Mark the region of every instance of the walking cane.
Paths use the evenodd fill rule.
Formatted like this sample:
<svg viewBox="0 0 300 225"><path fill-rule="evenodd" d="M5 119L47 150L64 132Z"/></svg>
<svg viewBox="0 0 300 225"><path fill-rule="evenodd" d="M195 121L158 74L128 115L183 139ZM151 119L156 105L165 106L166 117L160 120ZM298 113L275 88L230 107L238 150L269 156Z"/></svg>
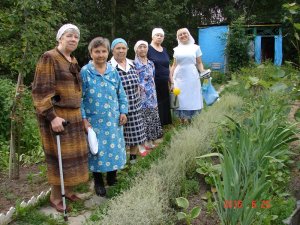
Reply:
<svg viewBox="0 0 300 225"><path fill-rule="evenodd" d="M63 172L62 163L61 146L60 137L60 133L55 132L56 136L57 146L58 153L59 171L60 175L61 191L62 200L63 204L64 216L64 221L68 221L67 211L66 200L65 194L64 181ZM62 122L63 126L66 126L70 123L67 121Z"/></svg>

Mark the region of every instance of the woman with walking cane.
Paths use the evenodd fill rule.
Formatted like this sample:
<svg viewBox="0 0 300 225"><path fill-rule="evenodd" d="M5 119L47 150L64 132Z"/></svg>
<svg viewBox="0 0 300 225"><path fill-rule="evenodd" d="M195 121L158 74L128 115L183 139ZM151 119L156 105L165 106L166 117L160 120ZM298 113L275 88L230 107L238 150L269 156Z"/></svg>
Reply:
<svg viewBox="0 0 300 225"><path fill-rule="evenodd" d="M34 81L32 87L32 92L33 100L36 111L46 160L48 181L51 186L50 205L60 212L65 212L62 197L72 201L77 201L81 199L73 192L72 187L88 180L87 154L88 153L85 133L80 110L82 90L81 89L80 68L75 57L70 54L77 48L80 36L80 31L74 24L65 24L58 30L56 38L58 43L57 47L44 53L40 58L37 64ZM59 161L58 148L61 147L61 156L65 190L65 197L62 192L59 169ZM55 135L59 133L60 139L60 146L56 142ZM63 123L68 121L68 125L64 127Z"/></svg>

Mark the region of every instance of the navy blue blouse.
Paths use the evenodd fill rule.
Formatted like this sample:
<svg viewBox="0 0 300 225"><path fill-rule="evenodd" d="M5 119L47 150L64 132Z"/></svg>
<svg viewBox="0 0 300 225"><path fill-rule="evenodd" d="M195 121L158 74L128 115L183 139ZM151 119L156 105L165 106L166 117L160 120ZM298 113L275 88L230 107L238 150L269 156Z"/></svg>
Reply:
<svg viewBox="0 0 300 225"><path fill-rule="evenodd" d="M149 46L147 58L153 62L154 62L155 68L155 79L158 80L169 80L169 74L170 72L169 67L169 63L170 59L168 54L166 48L163 47L163 51L161 52L160 52L156 50L150 45Z"/></svg>

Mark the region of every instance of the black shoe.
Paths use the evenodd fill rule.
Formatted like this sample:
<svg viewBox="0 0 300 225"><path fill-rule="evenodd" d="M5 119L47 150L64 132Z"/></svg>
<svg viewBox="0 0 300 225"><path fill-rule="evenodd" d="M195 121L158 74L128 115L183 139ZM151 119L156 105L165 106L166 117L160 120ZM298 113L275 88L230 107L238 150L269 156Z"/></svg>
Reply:
<svg viewBox="0 0 300 225"><path fill-rule="evenodd" d="M104 186L94 186L96 194L98 195L96 196L101 196L102 197L106 196L106 190Z"/></svg>
<svg viewBox="0 0 300 225"><path fill-rule="evenodd" d="M112 186L116 184L117 182L117 177L116 179L117 173L116 169L115 171L111 171L107 172L107 185Z"/></svg>

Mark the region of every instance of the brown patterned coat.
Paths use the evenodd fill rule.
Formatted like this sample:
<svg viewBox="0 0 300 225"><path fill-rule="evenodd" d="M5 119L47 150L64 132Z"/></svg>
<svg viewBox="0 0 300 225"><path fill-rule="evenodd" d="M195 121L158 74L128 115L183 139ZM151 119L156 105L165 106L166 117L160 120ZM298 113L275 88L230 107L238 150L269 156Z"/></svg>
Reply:
<svg viewBox="0 0 300 225"><path fill-rule="evenodd" d="M48 182L52 185L60 185L59 170L55 135L52 130L50 122L58 115L71 123L65 127L65 131L61 133L61 146L65 186L73 186L88 180L88 173L87 158L88 150L80 111L81 97L81 82L79 72L80 69L76 60L73 56L71 64L56 47L55 48L43 54L37 63L35 76L32 88L32 93L34 105L36 110L43 147L45 153L47 168Z"/></svg>

